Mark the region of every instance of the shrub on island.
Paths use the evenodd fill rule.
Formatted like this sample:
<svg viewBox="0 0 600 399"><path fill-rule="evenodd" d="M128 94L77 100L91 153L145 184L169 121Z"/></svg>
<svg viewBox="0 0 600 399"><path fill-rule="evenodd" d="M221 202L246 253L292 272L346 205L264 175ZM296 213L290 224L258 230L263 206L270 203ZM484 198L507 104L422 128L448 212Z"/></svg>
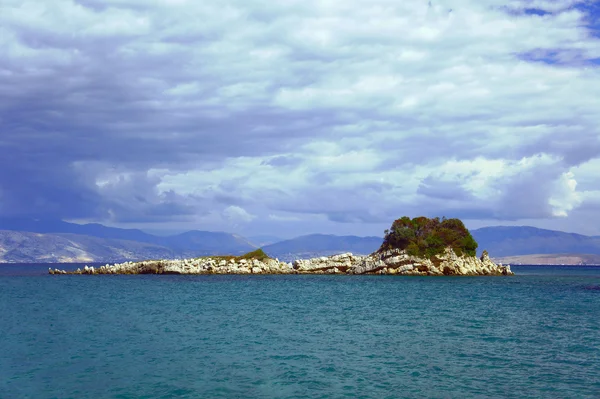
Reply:
<svg viewBox="0 0 600 399"><path fill-rule="evenodd" d="M405 250L407 254L418 257L431 258L444 252L445 248L450 247L459 256L463 255L476 256L477 243L460 219L455 219L418 217L411 219L405 216L394 221L390 229L385 231L385 235L383 243L377 252L381 252L393 249Z"/></svg>
<svg viewBox="0 0 600 399"><path fill-rule="evenodd" d="M249 260L253 260L264 261L272 258L267 255L261 248L260 248L256 250L237 257L234 259L239 260L244 259Z"/></svg>
<svg viewBox="0 0 600 399"><path fill-rule="evenodd" d="M231 260L238 261L243 259L246 260L253 260L264 261L272 258L267 255L261 248L258 249L239 256L227 255L222 255L202 256L195 259L216 259L229 261Z"/></svg>

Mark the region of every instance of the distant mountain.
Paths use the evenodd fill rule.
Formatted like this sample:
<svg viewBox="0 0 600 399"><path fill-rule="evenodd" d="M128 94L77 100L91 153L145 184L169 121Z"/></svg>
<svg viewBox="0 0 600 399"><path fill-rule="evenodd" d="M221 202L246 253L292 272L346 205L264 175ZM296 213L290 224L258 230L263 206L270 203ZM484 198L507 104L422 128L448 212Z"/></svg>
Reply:
<svg viewBox="0 0 600 399"><path fill-rule="evenodd" d="M127 240L151 243L158 243L161 237L156 236L149 234L137 229L127 229L108 227L97 223L85 224L80 224L65 222L61 220L50 219L12 218L0 218L0 230L5 230L29 232L42 233L67 233L84 235L102 238Z"/></svg>
<svg viewBox="0 0 600 399"><path fill-rule="evenodd" d="M157 258L191 257L226 254L238 255L251 251L257 247L238 235L221 232L193 231L165 237L152 235L136 229L124 229L108 227L98 224L86 224L82 225L56 220L39 220L20 218L0 218L0 229L5 240L2 245L5 257L0 250L0 261L23 262L37 261L42 262L53 262L57 259L69 259L79 253L83 260L86 256L97 261L103 261ZM61 244L69 249L62 258L50 255L54 249L59 248ZM15 241L9 237L20 237L9 232L22 234L20 239ZM72 241L66 243L67 238Z"/></svg>
<svg viewBox="0 0 600 399"><path fill-rule="evenodd" d="M123 229L94 224L81 225L57 220L39 220L20 218L0 218L0 262L104 262L164 258L178 258L225 254L239 255L263 246L264 251L274 257L288 261L296 259L323 256L346 252L357 254L368 254L377 250L383 241L382 237L366 237L313 234L273 243L278 237L268 236L256 236L249 240L237 235L223 232L193 231L164 237L149 234L137 229ZM600 238L531 227L511 227L499 226L482 228L470 231L479 245L478 252L487 249L491 256L497 259L513 256L534 255L538 256L554 254L558 264L565 254L577 255L586 264L592 259L581 254L600 255ZM549 257L545 257L540 262L546 262Z"/></svg>
<svg viewBox="0 0 600 399"><path fill-rule="evenodd" d="M285 260L289 260L295 258L321 256L325 256L338 253L351 252L355 254L369 254L377 250L382 243L383 237L373 237L341 236L317 234L313 234L299 237L265 246L262 248L270 256Z"/></svg>
<svg viewBox="0 0 600 399"><path fill-rule="evenodd" d="M279 237L271 235L255 235L257 236L252 236L248 237L248 241L250 242L257 247L262 247L282 241L284 241Z"/></svg>
<svg viewBox="0 0 600 399"><path fill-rule="evenodd" d="M551 254L600 254L600 237L595 237L557 231L541 229L525 226L520 227L504 226L479 228L470 232L479 244L478 253L486 248L492 257L502 257L518 255Z"/></svg>
<svg viewBox="0 0 600 399"><path fill-rule="evenodd" d="M493 258L500 258L519 255L555 255L558 264L564 258L564 254L572 254L578 258L570 261L578 263L577 259L589 264L595 258L582 255L600 255L600 237L595 237L525 226L519 227L496 226L477 229L470 231L479 245L478 250L479 255L485 248ZM356 254L368 254L378 249L382 242L382 238L376 237L337 236L314 234L280 242L263 247L264 251L273 256L285 260L290 260L308 257L323 256L344 252L352 252ZM549 261L547 256L543 262Z"/></svg>
<svg viewBox="0 0 600 399"><path fill-rule="evenodd" d="M240 255L258 248L249 242L243 237L233 234L221 232L215 232L199 231L193 230L181 234L165 237L159 237L158 242L178 253L185 253L193 251L201 255L220 254L225 254Z"/></svg>
<svg viewBox="0 0 600 399"><path fill-rule="evenodd" d="M19 263L90 262L113 262L129 260L174 258L175 254L171 249L153 244L125 240L107 239L67 233L46 234L26 232L9 231L3 230L0 234L0 263L13 262Z"/></svg>

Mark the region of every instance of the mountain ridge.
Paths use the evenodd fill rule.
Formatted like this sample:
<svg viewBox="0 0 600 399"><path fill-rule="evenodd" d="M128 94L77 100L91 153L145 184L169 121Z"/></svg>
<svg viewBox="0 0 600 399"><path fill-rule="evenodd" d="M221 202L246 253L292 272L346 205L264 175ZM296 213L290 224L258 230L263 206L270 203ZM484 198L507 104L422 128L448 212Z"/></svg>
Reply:
<svg viewBox="0 0 600 399"><path fill-rule="evenodd" d="M14 231L52 235L71 234L79 236L92 237L100 239L125 241L149 244L158 247L162 247L162 251L173 256L196 256L226 254L241 254L258 248L239 235L223 232L216 232L193 230L178 234L166 236L158 236L146 233L138 229L124 229L106 226L97 223L79 224L50 219L45 220L21 218L0 218L0 231ZM135 258L124 258L120 260L130 260ZM94 243L100 243L96 239ZM33 248L28 248L29 252Z"/></svg>
<svg viewBox="0 0 600 399"><path fill-rule="evenodd" d="M382 237L371 236L363 237L348 235L344 236L340 236L328 234L308 234L262 247L264 251L271 256L288 260L294 260L294 258L304 257L327 256L337 253L351 252L355 254L367 255L377 250L383 241Z"/></svg>
<svg viewBox="0 0 600 399"><path fill-rule="evenodd" d="M232 233L195 230L168 236L158 236L136 229L122 229L94 223L81 225L57 220L37 220L13 218L0 218L0 262L97 262L222 255L240 255L255 249L260 246L252 242L268 241L276 236L256 236L250 239ZM567 253L575 256L600 255L600 237L537 228L529 226L489 226L470 231L479 245L477 253L487 250L494 259L501 259L513 256L554 255L558 262ZM331 234L309 234L261 246L270 256L290 261L295 259L333 255L338 253L349 252L366 255L377 250L383 241L383 237L371 236L362 237L351 235L340 236ZM545 260L553 258L546 256Z"/></svg>
<svg viewBox="0 0 600 399"><path fill-rule="evenodd" d="M0 230L0 263L61 263L84 262L112 262L137 259L157 259L174 256L173 250L153 244L136 241L109 239L70 233L40 233Z"/></svg>
<svg viewBox="0 0 600 399"><path fill-rule="evenodd" d="M514 256L519 255L552 254L570 253L583 254L600 254L600 237L564 232L555 230L541 229L529 226L490 226L470 231L479 245L478 251L487 250L494 257Z"/></svg>

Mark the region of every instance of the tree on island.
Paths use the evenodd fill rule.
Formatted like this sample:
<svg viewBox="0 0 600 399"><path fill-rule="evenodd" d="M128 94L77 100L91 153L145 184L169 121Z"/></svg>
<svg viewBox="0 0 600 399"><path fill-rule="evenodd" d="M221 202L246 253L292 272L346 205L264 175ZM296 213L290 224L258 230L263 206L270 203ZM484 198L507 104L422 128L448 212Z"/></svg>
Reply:
<svg viewBox="0 0 600 399"><path fill-rule="evenodd" d="M477 243L460 219L432 218L422 217L410 218L406 216L394 221L390 229L385 231L384 241L377 252L381 252L392 249L406 250L407 254L414 256L431 258L444 252L445 248L450 247L459 256L463 255L476 256Z"/></svg>

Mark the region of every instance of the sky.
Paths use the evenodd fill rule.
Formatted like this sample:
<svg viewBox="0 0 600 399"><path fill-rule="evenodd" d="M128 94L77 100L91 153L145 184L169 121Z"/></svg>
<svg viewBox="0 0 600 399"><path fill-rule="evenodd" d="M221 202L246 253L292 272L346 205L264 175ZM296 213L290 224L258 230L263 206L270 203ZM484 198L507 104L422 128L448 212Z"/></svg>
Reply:
<svg viewBox="0 0 600 399"><path fill-rule="evenodd" d="M285 237L311 233L381 235L394 219L406 215L459 217L471 228L494 225L527 225L600 236L600 2L585 0L406 0L222 0L216 1L174 0L1 0L0 5L0 216L59 219L81 223L92 222L164 233L194 229L233 232L248 236L267 234Z"/></svg>

